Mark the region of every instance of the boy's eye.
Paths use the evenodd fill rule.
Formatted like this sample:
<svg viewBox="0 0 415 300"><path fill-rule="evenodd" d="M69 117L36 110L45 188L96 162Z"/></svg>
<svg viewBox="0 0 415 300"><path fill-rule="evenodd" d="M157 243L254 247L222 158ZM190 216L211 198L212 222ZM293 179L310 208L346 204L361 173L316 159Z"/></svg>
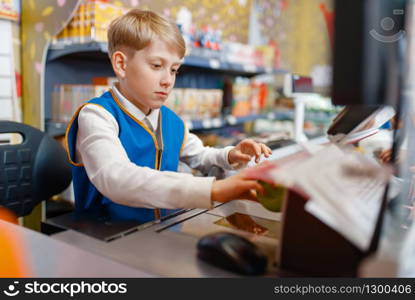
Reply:
<svg viewBox="0 0 415 300"><path fill-rule="evenodd" d="M174 74L178 74L178 69L173 69L170 71Z"/></svg>
<svg viewBox="0 0 415 300"><path fill-rule="evenodd" d="M152 64L152 67L156 69L162 68L161 67L161 65L159 64Z"/></svg>

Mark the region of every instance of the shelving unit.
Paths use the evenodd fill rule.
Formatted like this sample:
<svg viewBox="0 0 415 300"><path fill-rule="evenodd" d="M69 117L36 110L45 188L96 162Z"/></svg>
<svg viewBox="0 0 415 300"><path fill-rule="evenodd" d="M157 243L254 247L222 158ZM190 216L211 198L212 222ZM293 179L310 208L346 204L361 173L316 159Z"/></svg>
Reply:
<svg viewBox="0 0 415 300"><path fill-rule="evenodd" d="M242 124L246 122L254 121L259 119L278 120L293 120L293 116L294 114L292 110L272 112L261 114L255 114L242 117L235 117L230 115L225 117L213 118L201 120L185 120L186 124L190 130L196 131L201 130L205 130L221 128L227 126L234 126ZM46 125L46 131L52 136L59 136L64 134L66 129L67 123L61 122L48 121Z"/></svg>
<svg viewBox="0 0 415 300"><path fill-rule="evenodd" d="M278 111L261 114L255 114L242 117L238 117L230 116L201 120L185 120L186 124L190 130L195 131L199 131L212 129L216 129L228 126L234 126L253 121L260 119L277 120L294 120L294 111L290 110L284 111ZM48 121L46 125L46 131L52 136L60 136L64 134L66 129L67 123L65 122L60 122ZM305 120L320 122L327 122L328 118L330 117L328 113L324 112L306 112Z"/></svg>
<svg viewBox="0 0 415 300"><path fill-rule="evenodd" d="M81 44L69 44L65 43L51 44L47 52L45 76L45 86L44 90L45 100L45 130L52 136L59 136L64 135L67 123L63 122L55 122L51 120L51 111L52 103L51 94L55 84L90 84L93 77L114 76L108 55L108 48L107 43L99 42L90 42ZM250 77L261 74L287 73L287 70L267 69L259 67L226 62L221 56L221 52L198 48L192 50L185 58L175 85L179 88L220 88L225 77L243 76ZM196 120L185 120L189 129L193 131L201 131L239 125L260 119L277 120L294 120L295 116L294 110L279 110L270 112L238 117L227 115L215 118ZM321 121L328 120L327 112L305 112L305 120L316 120Z"/></svg>
<svg viewBox="0 0 415 300"><path fill-rule="evenodd" d="M225 72L237 76L244 76L249 77L266 73L285 73L289 71L285 70L260 67L253 65L245 65L236 63L226 62L221 56L219 52L200 48L201 49L195 48L185 57L183 65L184 66L194 67L214 70L220 72ZM88 42L90 43L74 44L60 43L51 45L48 52L47 58L47 62L50 62L66 56L74 56L88 58L92 56L95 58L99 58L103 56L107 57L108 53L108 48L107 43L99 42Z"/></svg>
<svg viewBox="0 0 415 300"><path fill-rule="evenodd" d="M44 96L45 94L45 129L52 136L64 135L67 123L51 121L52 91L55 84L75 84L90 83L93 77L100 76L114 76L108 56L108 48L107 43L97 42L91 42L80 44L67 44L63 43L50 45L47 54L46 63ZM191 53L186 56L175 86L181 88L191 87L204 88L219 88L225 77L230 76L239 76L250 77L261 74L270 73L286 73L286 70L267 69L255 66L245 65L227 62L221 57L220 52L203 49L192 49ZM226 116L212 119L196 120L186 120L190 130L200 130L225 127L241 124L261 118L274 119L292 120L294 114L290 111L285 112L273 112L262 114L256 114L242 117Z"/></svg>
<svg viewBox="0 0 415 300"><path fill-rule="evenodd" d="M186 121L187 125L190 130L203 130L210 129L219 128L227 126L234 126L253 121L260 119L279 120L293 120L293 111L288 110L286 111L272 112L260 114L254 114L246 116L241 117L237 117L230 115L224 117L218 118L209 119L201 120L194 120Z"/></svg>

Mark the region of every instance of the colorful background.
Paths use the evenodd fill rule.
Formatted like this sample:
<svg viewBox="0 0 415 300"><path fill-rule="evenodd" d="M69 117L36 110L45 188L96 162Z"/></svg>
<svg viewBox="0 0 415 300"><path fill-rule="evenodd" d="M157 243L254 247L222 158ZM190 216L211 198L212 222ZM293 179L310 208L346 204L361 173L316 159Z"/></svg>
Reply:
<svg viewBox="0 0 415 300"><path fill-rule="evenodd" d="M327 15L332 11L332 0L259 0L255 2L258 10L257 19L264 41L268 43L274 43L278 48L280 53L281 67L302 75L312 75L317 79L317 83L323 87L329 85L328 78L330 71L330 42L326 20ZM81 1L55 0L24 0L22 4L22 50L23 98L24 121L39 128L43 128L42 85L42 79L47 46L53 36L60 32L70 20ZM252 0L167 0L163 1L141 0L116 0L111 3L118 5L154 10L175 20L179 8L185 5L192 13L192 20L198 27L207 24L223 30L223 40L244 43L248 43L250 13L253 4Z"/></svg>

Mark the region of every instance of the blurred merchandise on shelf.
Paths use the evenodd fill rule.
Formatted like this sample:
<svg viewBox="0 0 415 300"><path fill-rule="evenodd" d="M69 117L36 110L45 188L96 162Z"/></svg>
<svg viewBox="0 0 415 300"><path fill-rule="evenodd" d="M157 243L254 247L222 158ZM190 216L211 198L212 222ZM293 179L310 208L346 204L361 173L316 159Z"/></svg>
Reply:
<svg viewBox="0 0 415 300"><path fill-rule="evenodd" d="M293 138L294 136L294 123L290 120L276 120L260 119L255 122L254 131L254 132L264 136L276 134L274 135L281 135L287 138Z"/></svg>
<svg viewBox="0 0 415 300"><path fill-rule="evenodd" d="M218 89L182 89L176 88L172 90L166 103L166 106L173 110L185 120L196 119L216 118L220 116L222 105L223 91Z"/></svg>
<svg viewBox="0 0 415 300"><path fill-rule="evenodd" d="M275 101L275 107L281 109L294 109L295 105L294 100L293 98L290 98L282 96L280 97L278 97Z"/></svg>
<svg viewBox="0 0 415 300"><path fill-rule="evenodd" d="M261 57L258 54L255 46L245 44L235 43L226 43L223 48L224 60L231 63L239 63L243 64L247 66L263 66L263 62Z"/></svg>
<svg viewBox="0 0 415 300"><path fill-rule="evenodd" d="M52 93L52 121L59 122L69 122L77 108L85 102L95 97L99 97L103 93L108 90L109 86L105 85L97 85L83 84L79 85L69 84L63 84L59 85L56 85Z"/></svg>
<svg viewBox="0 0 415 300"><path fill-rule="evenodd" d="M342 108L338 106L334 106L331 102L330 98L322 96L318 94L307 95L307 101L305 102L305 106L307 111L324 112L330 112L337 113ZM282 109L293 109L295 106L295 99L290 97L281 96L275 99L275 108Z"/></svg>
<svg viewBox="0 0 415 300"><path fill-rule="evenodd" d="M116 82L119 80L115 77L93 77L92 80L92 84L95 85L104 85L111 86Z"/></svg>
<svg viewBox="0 0 415 300"><path fill-rule="evenodd" d="M189 9L185 7L181 7L178 12L176 18L176 22L182 34L185 41L186 45L191 45L191 41L192 39L191 35L192 19L192 14Z"/></svg>
<svg viewBox="0 0 415 300"><path fill-rule="evenodd" d="M187 55L211 59L209 62L212 68L218 68L222 63L227 64L231 68L233 64L241 65L245 72L255 72L260 68L264 68L269 72L279 67L278 54L273 44L257 46L233 42L222 42L222 31L211 24L204 24L197 28L192 21L192 14L187 8L183 7L178 11L176 18L176 22L182 33L187 45ZM112 4L107 0L84 0L80 5L72 19L68 24L53 40L53 44L60 46L71 44L75 44L93 42L107 42L107 29L112 20L122 15L130 9L119 5Z"/></svg>
<svg viewBox="0 0 415 300"><path fill-rule="evenodd" d="M221 141L221 137L219 135L212 133L200 133L196 135L202 140L204 146L214 147L219 145L224 141Z"/></svg>
<svg viewBox="0 0 415 300"><path fill-rule="evenodd" d="M260 80L261 79L255 77L251 79L241 77L237 77L233 83L232 92L232 115L236 117L241 117L270 111L274 109L275 104L275 90L274 85Z"/></svg>
<svg viewBox="0 0 415 300"><path fill-rule="evenodd" d="M216 29L209 25L204 25L198 28L192 23L192 14L190 10L185 7L181 7L177 14L176 18L176 22L182 34L187 46L189 52L192 47L197 48L203 48L212 50L217 51L221 49L222 38L222 34L221 30Z"/></svg>
<svg viewBox="0 0 415 300"><path fill-rule="evenodd" d="M104 0L84 0L80 5L74 16L70 22L54 40L55 43L59 42L68 43L81 43L93 41L103 42L107 42L107 29L112 20L126 13L129 9L124 7L111 4Z"/></svg>
<svg viewBox="0 0 415 300"><path fill-rule="evenodd" d="M217 59L232 66L232 64L242 65L245 71L249 72L253 72L257 71L257 68L264 68L269 72L278 67L276 61L276 53L274 47L267 45L257 46L232 42L222 42L220 31L216 30L209 26L205 26L195 38L193 34L191 36L191 41L192 41L188 50L188 54L192 56L198 56Z"/></svg>
<svg viewBox="0 0 415 300"><path fill-rule="evenodd" d="M0 19L10 19L8 20L18 21L20 16L20 1L18 0L0 0Z"/></svg>
<svg viewBox="0 0 415 300"><path fill-rule="evenodd" d="M251 87L250 80L247 78L237 77L234 83L232 92L233 96L232 109L232 115L239 117L248 115L255 111L255 105L251 109L250 97L251 99Z"/></svg>

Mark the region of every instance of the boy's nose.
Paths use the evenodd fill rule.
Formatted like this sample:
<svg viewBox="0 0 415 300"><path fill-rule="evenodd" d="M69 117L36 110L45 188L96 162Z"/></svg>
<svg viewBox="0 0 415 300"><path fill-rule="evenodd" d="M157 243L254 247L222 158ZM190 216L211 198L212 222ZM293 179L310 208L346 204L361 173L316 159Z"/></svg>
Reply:
<svg viewBox="0 0 415 300"><path fill-rule="evenodd" d="M165 87L166 88L170 87L173 81L173 77L170 73L166 74L162 77L160 82L161 86Z"/></svg>
<svg viewBox="0 0 415 300"><path fill-rule="evenodd" d="M172 83L167 80L164 80L164 78L160 83L162 87L166 88L170 87L171 84Z"/></svg>

